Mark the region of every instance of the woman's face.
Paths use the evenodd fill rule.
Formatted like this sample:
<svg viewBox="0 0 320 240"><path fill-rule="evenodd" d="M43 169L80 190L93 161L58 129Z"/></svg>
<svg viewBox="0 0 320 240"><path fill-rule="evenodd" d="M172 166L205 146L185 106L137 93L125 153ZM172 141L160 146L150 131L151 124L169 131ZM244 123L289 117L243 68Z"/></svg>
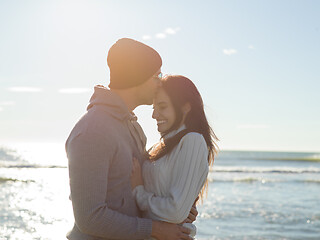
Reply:
<svg viewBox="0 0 320 240"><path fill-rule="evenodd" d="M153 102L153 106L154 110L152 116L157 122L158 130L160 133L164 133L168 131L173 125L175 122L176 118L176 114L173 106L169 97L166 93L162 88L160 88L157 93L155 97Z"/></svg>

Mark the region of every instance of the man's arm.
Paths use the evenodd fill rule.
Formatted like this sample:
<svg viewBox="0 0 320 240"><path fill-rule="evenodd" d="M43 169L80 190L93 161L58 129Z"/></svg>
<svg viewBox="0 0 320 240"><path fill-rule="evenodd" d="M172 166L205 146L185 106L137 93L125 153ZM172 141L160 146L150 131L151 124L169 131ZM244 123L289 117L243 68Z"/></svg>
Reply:
<svg viewBox="0 0 320 240"><path fill-rule="evenodd" d="M109 208L105 201L108 184L108 175L110 166L114 155L116 151L114 143L106 144L108 142L102 134L87 132L84 134L80 134L67 143L67 150L69 162L69 168L71 196L75 220L76 224L80 231L86 234L104 238L133 239L150 238L152 230L152 221L149 219L144 219L136 217L130 217Z"/></svg>

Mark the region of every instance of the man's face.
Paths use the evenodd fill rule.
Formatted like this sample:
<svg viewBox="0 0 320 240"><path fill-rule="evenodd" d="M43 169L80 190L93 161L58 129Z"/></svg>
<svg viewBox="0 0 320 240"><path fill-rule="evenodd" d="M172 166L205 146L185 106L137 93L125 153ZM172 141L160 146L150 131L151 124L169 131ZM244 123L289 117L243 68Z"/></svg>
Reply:
<svg viewBox="0 0 320 240"><path fill-rule="evenodd" d="M153 103L153 99L158 89L161 85L161 78L162 74L161 73L161 69L159 69L156 73L140 86L139 87L139 92L141 103L142 104L150 105Z"/></svg>

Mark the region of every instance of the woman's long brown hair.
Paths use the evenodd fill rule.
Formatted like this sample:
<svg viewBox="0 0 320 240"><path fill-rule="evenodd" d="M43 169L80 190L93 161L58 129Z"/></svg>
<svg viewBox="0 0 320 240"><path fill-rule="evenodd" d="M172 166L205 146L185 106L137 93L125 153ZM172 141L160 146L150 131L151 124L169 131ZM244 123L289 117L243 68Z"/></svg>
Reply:
<svg viewBox="0 0 320 240"><path fill-rule="evenodd" d="M183 117L182 107L187 103L190 103L191 108L185 119L184 124L187 128L174 136L163 141L157 144L149 150L149 157L151 161L155 161L172 151L178 144L184 135L190 132L196 132L202 134L206 142L208 149L208 162L210 167L213 164L215 155L217 154L218 150L216 142L218 139L208 122L206 115L205 115L203 102L200 94L193 82L184 76L178 75L170 75L163 78L161 87L169 97L176 113L176 119L173 125L163 136L174 130L178 129L180 127ZM202 197L207 188L208 183L207 180L199 195Z"/></svg>

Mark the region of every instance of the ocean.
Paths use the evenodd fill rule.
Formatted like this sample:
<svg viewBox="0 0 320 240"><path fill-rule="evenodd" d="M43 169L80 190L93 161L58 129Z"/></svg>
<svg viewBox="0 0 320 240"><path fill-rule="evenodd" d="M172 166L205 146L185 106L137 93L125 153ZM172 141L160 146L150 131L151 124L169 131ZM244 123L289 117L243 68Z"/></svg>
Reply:
<svg viewBox="0 0 320 240"><path fill-rule="evenodd" d="M195 223L198 229L197 239L320 239L320 153L253 152L237 151L222 151L217 158L209 174L209 189L207 195L198 207L199 215ZM65 235L73 227L73 219L72 208L69 196L67 161L64 150L64 145L60 143L25 143L0 145L0 240L51 239L49 240L65 239Z"/></svg>

